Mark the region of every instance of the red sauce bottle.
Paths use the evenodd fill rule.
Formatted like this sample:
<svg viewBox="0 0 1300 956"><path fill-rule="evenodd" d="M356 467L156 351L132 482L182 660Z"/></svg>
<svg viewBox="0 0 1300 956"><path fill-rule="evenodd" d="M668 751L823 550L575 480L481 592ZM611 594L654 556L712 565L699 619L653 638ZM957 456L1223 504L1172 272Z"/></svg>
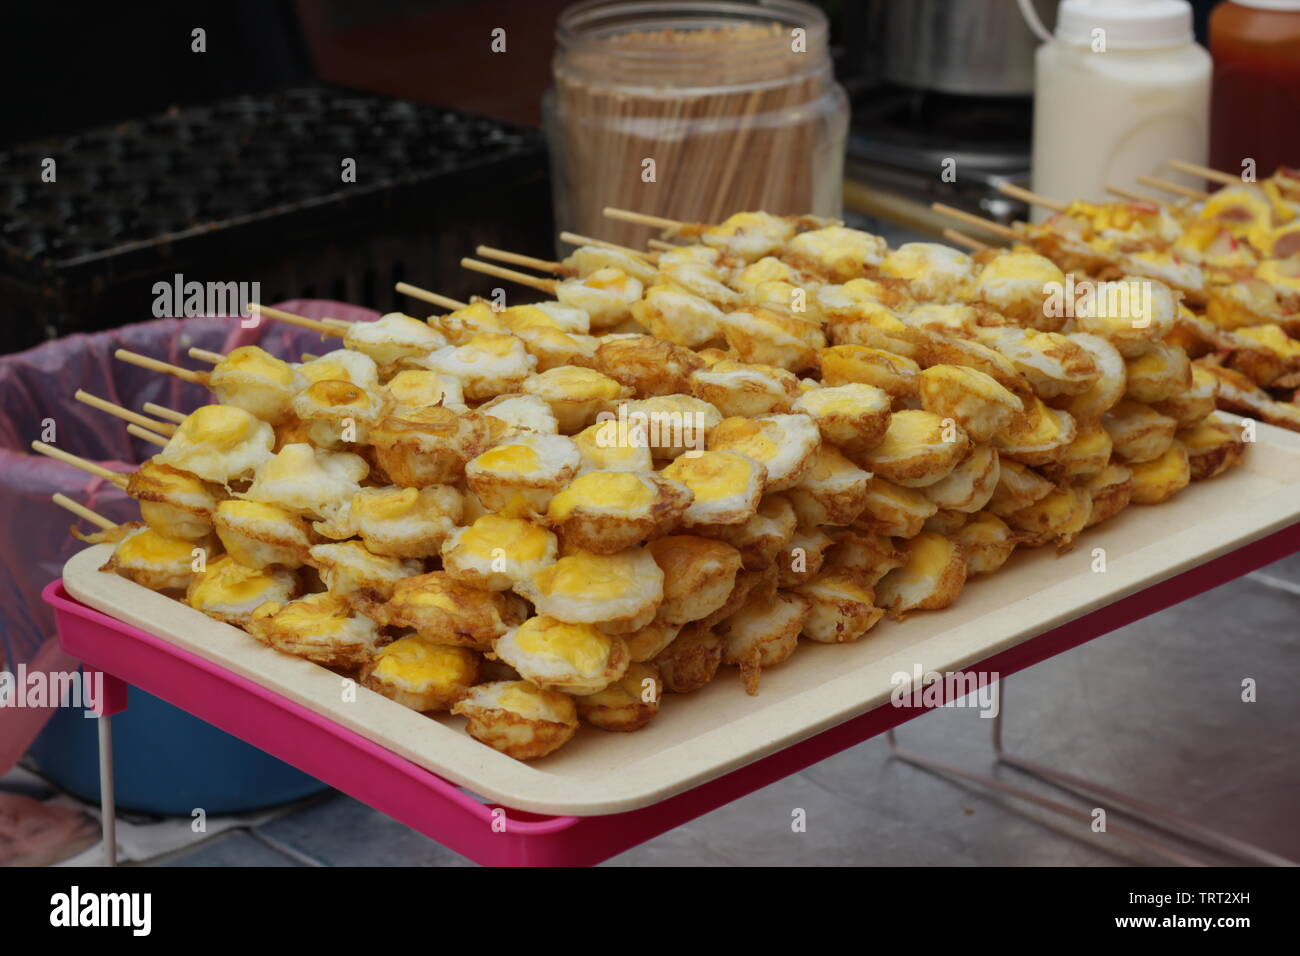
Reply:
<svg viewBox="0 0 1300 956"><path fill-rule="evenodd" d="M1279 165L1300 166L1300 0L1227 0L1212 11L1209 24L1210 49L1214 66L1211 102L1210 165L1226 172L1241 172L1244 159L1254 159L1258 179L1271 174Z"/></svg>

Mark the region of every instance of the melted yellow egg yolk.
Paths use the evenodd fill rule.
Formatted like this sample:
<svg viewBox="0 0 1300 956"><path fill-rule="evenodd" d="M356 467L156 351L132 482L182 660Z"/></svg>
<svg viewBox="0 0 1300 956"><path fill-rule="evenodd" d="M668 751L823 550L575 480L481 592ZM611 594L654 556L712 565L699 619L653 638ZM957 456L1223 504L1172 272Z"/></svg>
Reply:
<svg viewBox="0 0 1300 956"><path fill-rule="evenodd" d="M457 548L463 548L470 554L484 560L495 558L498 550L514 561L528 562L540 560L546 555L550 545L550 537L543 529L524 519L488 514L477 518L472 525L468 526L459 539Z"/></svg>
<svg viewBox="0 0 1300 956"><path fill-rule="evenodd" d="M1034 444L1049 442L1059 436L1061 431L1061 424L1056 417L1040 400L1034 399L1026 402L1025 415L1007 428L1007 435L1017 443Z"/></svg>
<svg viewBox="0 0 1300 956"><path fill-rule="evenodd" d="M217 514L223 517L248 520L285 521L295 519L294 514L277 506L260 502L236 499L229 499L218 503Z"/></svg>
<svg viewBox="0 0 1300 956"><path fill-rule="evenodd" d="M419 498L419 491L415 488L386 488L355 495L351 504L351 512L355 517L383 520L390 520L410 515L416 508Z"/></svg>
<svg viewBox="0 0 1300 956"><path fill-rule="evenodd" d="M619 382L597 371L580 367L565 367L545 373L544 378L548 392L554 392L573 400L613 399L621 394L621 386Z"/></svg>
<svg viewBox="0 0 1300 956"><path fill-rule="evenodd" d="M302 636L332 636L342 632L352 614L346 600L327 592L310 595L281 607L275 614L275 626Z"/></svg>
<svg viewBox="0 0 1300 956"><path fill-rule="evenodd" d="M823 444L818 450L809 469L808 474L812 481L818 482L830 480L838 475L859 470L856 465L846 457L833 446L828 444Z"/></svg>
<svg viewBox="0 0 1300 956"><path fill-rule="evenodd" d="M732 451L762 462L768 462L780 454L780 448L776 441L769 437L763 423L743 418L730 418L719 424L711 434L710 444L715 444L718 449Z"/></svg>
<svg viewBox="0 0 1300 956"><path fill-rule="evenodd" d="M459 613L460 605L443 587L442 582L436 579L430 579L417 588L406 589L401 592L399 600L410 607L430 607L451 613Z"/></svg>
<svg viewBox="0 0 1300 956"><path fill-rule="evenodd" d="M404 370L394 375L387 385L388 390L399 404L409 407L423 407L437 404L443 398L443 389L439 373L422 370Z"/></svg>
<svg viewBox="0 0 1300 956"><path fill-rule="evenodd" d="M567 596L596 601L614 600L633 592L637 584L636 565L613 557L597 555L586 552L578 552L561 558L554 564L540 571L535 578L535 584L542 593Z"/></svg>
<svg viewBox="0 0 1300 956"><path fill-rule="evenodd" d="M473 462L480 468L504 474L530 474L540 469L542 465L541 457L536 450L528 446L519 444L508 444L495 447L482 454Z"/></svg>
<svg viewBox="0 0 1300 956"><path fill-rule="evenodd" d="M527 328L562 329L552 316L536 306L530 305L508 307L501 314L501 319L510 330L515 332Z"/></svg>
<svg viewBox="0 0 1300 956"><path fill-rule="evenodd" d="M931 532L922 532L909 542L906 570L924 575L928 578L937 578L949 564L952 558L953 546L944 536Z"/></svg>
<svg viewBox="0 0 1300 956"><path fill-rule="evenodd" d="M1112 441L1109 435L1098 422L1089 427L1079 427L1075 440L1069 447L1068 457L1078 459L1097 455L1108 454L1112 446Z"/></svg>
<svg viewBox="0 0 1300 956"><path fill-rule="evenodd" d="M202 574L191 593L193 603L199 607L227 604L245 604L262 594L277 583L275 578L267 573L244 566L226 556L208 564L206 572Z"/></svg>
<svg viewBox="0 0 1300 956"><path fill-rule="evenodd" d="M178 563L188 563L192 560L193 542L165 538L148 528L120 542L114 556L120 561L136 564L167 565Z"/></svg>
<svg viewBox="0 0 1300 956"><path fill-rule="evenodd" d="M369 396L365 390L352 383L339 380L324 380L313 383L305 391L305 397L322 406L350 406L362 409L369 408L372 404Z"/></svg>
<svg viewBox="0 0 1300 956"><path fill-rule="evenodd" d="M943 420L934 414L918 410L904 410L892 415L885 436L874 453L884 457L906 454L943 441Z"/></svg>
<svg viewBox="0 0 1300 956"><path fill-rule="evenodd" d="M298 371L312 384L325 381L335 381L352 382L352 376L342 363L331 360L325 361L319 360L306 363L299 367Z"/></svg>
<svg viewBox="0 0 1300 956"><path fill-rule="evenodd" d="M557 695L548 695L528 681L515 681L504 686L497 694L495 706L512 712L526 718L537 720L552 720L552 710L549 704Z"/></svg>
<svg viewBox="0 0 1300 956"><path fill-rule="evenodd" d="M1011 279L1040 283L1054 282L1064 283L1064 276L1060 269L1048 259L1031 253L1007 253L997 257L988 264L981 273L978 280L980 284Z"/></svg>
<svg viewBox="0 0 1300 956"><path fill-rule="evenodd" d="M607 512L616 511L625 514L641 514L649 512L657 497L655 489L647 481L633 473L623 472L590 472L579 477L571 484L553 497L548 508L548 516L554 520L561 521L569 517L577 506Z"/></svg>
<svg viewBox="0 0 1300 956"><path fill-rule="evenodd" d="M1179 434L1179 439L1189 451L1200 452L1219 447L1234 440L1234 436L1230 430L1220 422L1204 422L1187 431Z"/></svg>
<svg viewBox="0 0 1300 956"><path fill-rule="evenodd" d="M473 680L475 671L473 653L465 648L437 645L417 636L402 637L377 651L373 672L378 675L400 679L412 684L423 684L444 687L467 685Z"/></svg>
<svg viewBox="0 0 1300 956"><path fill-rule="evenodd" d="M663 470L663 476L681 482L691 489L697 502L710 502L720 500L747 491L754 475L754 466L748 458L738 454L720 451L710 451L693 458L679 457Z"/></svg>
<svg viewBox="0 0 1300 956"><path fill-rule="evenodd" d="M500 315L484 302L475 302L464 308L455 311L443 317L442 322L446 325L451 326L461 324L469 328L485 332L505 332L505 327L501 320Z"/></svg>
<svg viewBox="0 0 1300 956"><path fill-rule="evenodd" d="M1300 357L1300 341L1290 338L1280 326L1274 325L1259 325L1237 329L1237 334L1250 339L1261 344L1270 351L1285 358Z"/></svg>
<svg viewBox="0 0 1300 956"><path fill-rule="evenodd" d="M258 476L259 481L263 482L293 479L317 479L328 480L328 477L317 461L312 447L305 443L293 443L283 447L280 452L267 462Z"/></svg>
<svg viewBox="0 0 1300 956"><path fill-rule="evenodd" d="M794 270L778 259L770 257L765 257L742 270L736 278L736 284L743 286L756 286L766 282L779 281L789 281L794 275Z"/></svg>
<svg viewBox="0 0 1300 956"><path fill-rule="evenodd" d="M230 448L247 439L257 421L248 411L233 406L223 405L209 405L201 407L191 414L178 428L177 435L196 443L201 442L224 448Z"/></svg>
<svg viewBox="0 0 1300 956"><path fill-rule="evenodd" d="M204 482L195 476L181 470L147 460L139 469L140 478L150 481L150 490L179 495L209 496Z"/></svg>
<svg viewBox="0 0 1300 956"><path fill-rule="evenodd" d="M539 616L530 619L519 627L514 638L515 645L526 654L563 662L580 675L589 676L599 673L608 662L611 646L610 638L592 625L563 623L551 617Z"/></svg>
<svg viewBox="0 0 1300 956"><path fill-rule="evenodd" d="M293 369L287 364L256 346L242 346L231 351L221 363L215 368L213 372L238 371L262 377L282 386L288 386L292 384L294 377Z"/></svg>
<svg viewBox="0 0 1300 956"><path fill-rule="evenodd" d="M642 461L641 447L646 443L634 441L629 428L621 431L616 421L607 421L590 426L573 437L582 455L598 468L607 469Z"/></svg>
<svg viewBox="0 0 1300 956"><path fill-rule="evenodd" d="M458 350L457 357L466 362L474 362L477 358L475 352L485 353L490 356L499 358L508 357L515 353L520 347L519 340L510 334L481 333L473 336L466 342L462 350Z"/></svg>

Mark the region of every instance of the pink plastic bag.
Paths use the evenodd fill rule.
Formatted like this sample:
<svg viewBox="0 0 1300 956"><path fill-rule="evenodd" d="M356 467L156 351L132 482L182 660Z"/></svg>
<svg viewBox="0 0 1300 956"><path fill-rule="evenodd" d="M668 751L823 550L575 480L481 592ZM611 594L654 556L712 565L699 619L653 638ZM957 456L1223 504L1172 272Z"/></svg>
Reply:
<svg viewBox="0 0 1300 956"><path fill-rule="evenodd" d="M139 520L138 506L110 483L30 451L30 441L42 440L119 472L129 472L158 448L128 435L125 423L73 399L78 388L136 411L148 400L185 413L212 400L205 388L113 359L114 350L123 348L189 368L207 367L186 355L191 346L224 353L239 345L256 344L287 360L297 361L304 350L318 354L341 346L337 339L324 340L312 331L264 320L255 328L244 329L236 318L161 319L92 335L75 335L0 359L0 670L69 670L77 666L57 646L52 610L38 597L41 589L60 574L65 560L86 546L67 534L71 524L95 531L49 500L59 491L115 521ZM51 714L48 710L12 706L0 707L0 775L19 759ZM331 316L352 321L375 319L374 311L327 301L297 300L281 304L282 309L315 318Z"/></svg>

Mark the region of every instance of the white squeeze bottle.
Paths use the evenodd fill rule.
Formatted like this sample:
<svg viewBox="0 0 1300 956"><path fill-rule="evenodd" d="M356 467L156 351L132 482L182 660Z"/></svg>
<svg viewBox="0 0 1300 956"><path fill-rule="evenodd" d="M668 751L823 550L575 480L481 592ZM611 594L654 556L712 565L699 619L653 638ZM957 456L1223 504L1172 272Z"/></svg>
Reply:
<svg viewBox="0 0 1300 956"><path fill-rule="evenodd" d="M1107 185L1149 191L1135 183L1139 174L1179 179L1160 165L1169 158L1204 164L1207 160L1211 57L1193 41L1192 9L1186 0L1061 0L1054 36L1036 51L1032 190L1055 199L1114 200L1106 191ZM1050 213L1035 208L1036 221Z"/></svg>

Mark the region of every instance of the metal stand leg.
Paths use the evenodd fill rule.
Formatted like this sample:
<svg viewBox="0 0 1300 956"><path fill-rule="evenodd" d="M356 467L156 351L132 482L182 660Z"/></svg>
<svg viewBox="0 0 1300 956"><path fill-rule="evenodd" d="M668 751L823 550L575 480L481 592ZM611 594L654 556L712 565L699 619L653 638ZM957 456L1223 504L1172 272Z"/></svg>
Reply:
<svg viewBox="0 0 1300 956"><path fill-rule="evenodd" d="M101 819L104 859L104 865L111 867L116 866L116 833L111 717L107 712L98 716L98 743L101 799Z"/></svg>
<svg viewBox="0 0 1300 956"><path fill-rule="evenodd" d="M1000 705L992 725L992 743L995 759L1071 792L1100 798L1115 805L1125 814L1160 830L1247 861L1274 866L1296 866L1295 862L1172 813L1155 804L1097 784L1080 777L1010 754L1004 750L1002 735L1006 680L999 681ZM1092 821L1090 814L988 776L971 772L927 758L898 746L893 729L886 734L892 756L939 773L975 782L1084 823ZM1122 825L1108 824L1106 833L1143 846L1182 865L1205 866L1205 862L1186 855L1162 841Z"/></svg>

